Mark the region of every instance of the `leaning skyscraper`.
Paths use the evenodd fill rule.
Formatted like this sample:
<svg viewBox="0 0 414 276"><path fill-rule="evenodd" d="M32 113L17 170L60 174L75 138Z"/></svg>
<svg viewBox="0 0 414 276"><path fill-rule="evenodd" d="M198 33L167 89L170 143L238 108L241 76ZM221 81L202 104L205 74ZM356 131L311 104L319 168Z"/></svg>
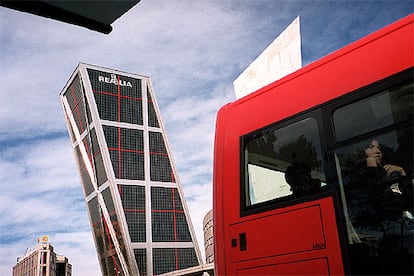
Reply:
<svg viewBox="0 0 414 276"><path fill-rule="evenodd" d="M147 77L80 63L70 78L60 95L72 144L77 161L98 257L103 275L155 275L199 265L201 258L175 166L172 159L164 128L150 79Z"/></svg>

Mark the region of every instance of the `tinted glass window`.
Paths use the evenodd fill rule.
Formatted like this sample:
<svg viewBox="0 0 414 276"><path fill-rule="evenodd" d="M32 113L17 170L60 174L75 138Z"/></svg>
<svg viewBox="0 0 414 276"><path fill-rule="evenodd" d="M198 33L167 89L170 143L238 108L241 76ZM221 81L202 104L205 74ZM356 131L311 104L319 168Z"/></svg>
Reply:
<svg viewBox="0 0 414 276"><path fill-rule="evenodd" d="M357 142L337 150L335 154L339 184L341 189L346 227L348 235L349 251L351 269L353 274L377 273L396 274L412 272L413 237L414 233L413 214L413 134L413 128L394 131ZM370 163L370 159L376 161Z"/></svg>
<svg viewBox="0 0 414 276"><path fill-rule="evenodd" d="M154 275L158 275L169 272L199 265L196 254L194 248L153 248L153 259L152 259L154 266Z"/></svg>
<svg viewBox="0 0 414 276"><path fill-rule="evenodd" d="M151 194L152 216L152 233L153 241L158 242L163 242L167 241L171 242L184 241L191 241L190 233L184 211L181 203L181 199L177 189L176 188L156 187L151 187Z"/></svg>
<svg viewBox="0 0 414 276"><path fill-rule="evenodd" d="M146 223L145 200L145 186L129 185L118 185L118 190L121 196L122 204L125 215L127 221L130 237L132 242L146 242Z"/></svg>
<svg viewBox="0 0 414 276"><path fill-rule="evenodd" d="M343 140L399 122L407 120L413 120L413 83L401 85L377 95L365 99L343 107L335 111L333 115L336 139L339 141Z"/></svg>
<svg viewBox="0 0 414 276"><path fill-rule="evenodd" d="M170 182L175 182L175 178L167 151L162 133L158 132L153 132L149 131L149 142L150 164L150 175L151 181Z"/></svg>
<svg viewBox="0 0 414 276"><path fill-rule="evenodd" d="M147 95L148 101L148 125L152 127L159 127L159 124L156 112L154 107L154 103L149 92L150 87L147 87L147 91L148 91Z"/></svg>
<svg viewBox="0 0 414 276"><path fill-rule="evenodd" d="M278 128L272 127L258 132L245 138L244 159L245 183L244 187L245 195L245 206L249 206L273 200L307 195L319 192L325 184L325 176L323 171L321 147L316 120L309 118L282 128Z"/></svg>
<svg viewBox="0 0 414 276"><path fill-rule="evenodd" d="M115 177L119 178L135 180L144 180L144 159L143 130L106 126L105 124L103 127L113 168L115 173Z"/></svg>
<svg viewBox="0 0 414 276"><path fill-rule="evenodd" d="M90 80L96 103L99 113L101 119L143 125L142 102L142 96L141 79L137 79L126 76L113 74L90 69L88 69L88 73Z"/></svg>
<svg viewBox="0 0 414 276"><path fill-rule="evenodd" d="M65 92L65 96L70 108L78 130L81 135L86 129L89 122L87 122L87 116L89 114L88 119L91 118L89 111L89 107L87 105L83 87L80 82L79 75L76 76L68 88ZM88 112L88 114L85 113ZM76 126L71 126L74 127Z"/></svg>
<svg viewBox="0 0 414 276"><path fill-rule="evenodd" d="M351 274L384 274L391 275L402 274L413 275L413 243L414 232L413 209L413 187L414 181L413 166L413 84L400 86L396 88L354 103L342 108L334 113L334 120L336 132L341 134L338 138L345 139L357 135L361 135L335 151L335 161L342 202L347 234L349 263ZM359 124L354 122L358 116L362 116L359 120ZM350 121L347 125L345 117L350 117ZM339 114L345 118L339 118Z"/></svg>
<svg viewBox="0 0 414 276"><path fill-rule="evenodd" d="M136 261L138 265L139 271L141 275L147 275L147 263L146 259L147 259L146 249L134 249L134 253Z"/></svg>

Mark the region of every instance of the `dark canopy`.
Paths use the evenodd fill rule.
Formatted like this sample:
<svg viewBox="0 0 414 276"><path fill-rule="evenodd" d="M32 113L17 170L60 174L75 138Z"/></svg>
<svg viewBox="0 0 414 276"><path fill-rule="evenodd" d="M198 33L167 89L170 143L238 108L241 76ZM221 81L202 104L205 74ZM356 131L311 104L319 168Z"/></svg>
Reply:
<svg viewBox="0 0 414 276"><path fill-rule="evenodd" d="M20 0L0 0L0 5L6 7L17 10L30 13L41 16L81 26L100 32L107 34L111 32L112 30L111 24L139 2L141 0L34 0L30 1Z"/></svg>

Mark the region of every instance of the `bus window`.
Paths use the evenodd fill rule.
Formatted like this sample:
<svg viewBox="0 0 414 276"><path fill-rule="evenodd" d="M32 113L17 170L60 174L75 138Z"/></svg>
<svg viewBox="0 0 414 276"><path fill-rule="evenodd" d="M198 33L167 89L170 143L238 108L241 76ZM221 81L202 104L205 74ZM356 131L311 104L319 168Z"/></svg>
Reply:
<svg viewBox="0 0 414 276"><path fill-rule="evenodd" d="M352 128L341 132L347 137L354 136L370 130L370 136L361 136L364 138L354 138L344 146L335 151L335 160L345 219L348 241L348 252L351 274L413 274L413 239L414 233L413 210L413 126L412 122L413 98L412 85L398 88L343 107L334 113L339 114L345 118L364 118L361 123L361 128L344 124L345 119L334 116L335 129L339 126ZM371 132L381 127L386 127L380 132L376 135ZM372 112L372 117L367 117L368 111ZM380 107L370 105L376 102ZM372 118L371 122L365 119Z"/></svg>
<svg viewBox="0 0 414 276"><path fill-rule="evenodd" d="M407 83L409 84L404 84L369 98L357 102L351 105L345 106L335 111L333 115L335 130L335 135L338 142L352 137L406 120L413 120L413 83Z"/></svg>
<svg viewBox="0 0 414 276"><path fill-rule="evenodd" d="M279 199L281 200L316 193L325 185L325 177L323 169L321 148L316 119L308 118L303 120L282 128L270 127L247 136L243 137L244 153L244 195L244 199L245 207L253 206L257 204Z"/></svg>

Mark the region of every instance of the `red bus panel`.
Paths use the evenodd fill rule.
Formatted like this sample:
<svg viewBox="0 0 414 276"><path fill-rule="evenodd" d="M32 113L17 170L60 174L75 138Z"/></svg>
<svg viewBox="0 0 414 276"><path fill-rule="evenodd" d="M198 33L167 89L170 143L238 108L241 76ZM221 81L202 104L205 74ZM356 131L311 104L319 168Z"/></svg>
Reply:
<svg viewBox="0 0 414 276"><path fill-rule="evenodd" d="M282 263L274 264L270 264L262 266L243 269L238 269L236 274L249 276L250 275L288 275L292 274L299 275L326 275L330 274L329 267L327 262L327 258L319 258L321 259L302 260L291 262Z"/></svg>
<svg viewBox="0 0 414 276"><path fill-rule="evenodd" d="M283 271L289 274L298 272L297 264L303 265L300 271L306 274L320 274L326 272L337 274L343 273L342 266L334 265L342 262L339 251L337 229L333 223L335 219L332 198L328 197L321 200L309 202L275 210L251 219L246 219L229 226L229 232L232 240L236 240L235 245L231 249L229 258L238 274L257 272L260 274L268 270ZM240 250L241 246L240 235L245 235L245 250ZM306 221L306 230L302 227ZM325 256L333 256L328 258Z"/></svg>

